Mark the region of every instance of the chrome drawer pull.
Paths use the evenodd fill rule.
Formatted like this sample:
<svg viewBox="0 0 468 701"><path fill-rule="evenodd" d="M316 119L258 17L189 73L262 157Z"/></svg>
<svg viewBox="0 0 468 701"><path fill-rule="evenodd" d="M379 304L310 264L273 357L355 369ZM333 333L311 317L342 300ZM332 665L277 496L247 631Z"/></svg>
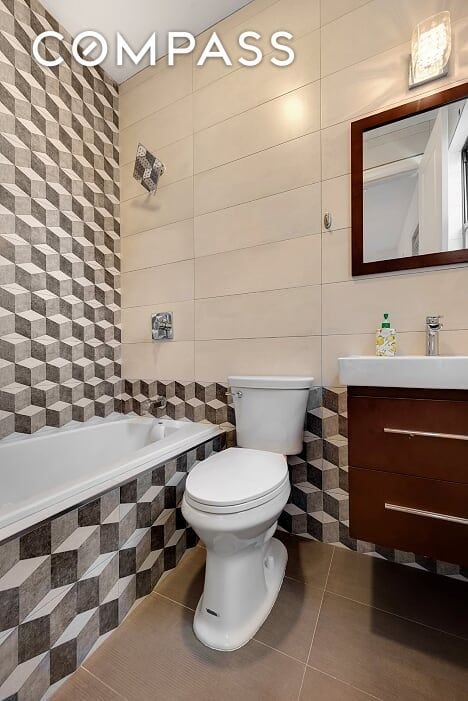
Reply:
<svg viewBox="0 0 468 701"><path fill-rule="evenodd" d="M411 437L423 437L438 438L463 441L468 441L468 435L458 434L451 434L431 432L418 431L399 429L385 428L382 430L386 433L392 434L405 435Z"/></svg>
<svg viewBox="0 0 468 701"><path fill-rule="evenodd" d="M385 509L388 510L411 514L413 515L426 517L443 521L457 523L465 525L468 525L468 518L459 517L450 515L433 512L386 503L385 504Z"/></svg>

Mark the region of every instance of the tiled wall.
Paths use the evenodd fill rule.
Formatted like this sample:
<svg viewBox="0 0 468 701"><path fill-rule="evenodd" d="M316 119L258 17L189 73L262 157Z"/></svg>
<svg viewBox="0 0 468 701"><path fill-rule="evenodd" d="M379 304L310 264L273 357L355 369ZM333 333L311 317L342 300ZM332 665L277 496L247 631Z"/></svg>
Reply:
<svg viewBox="0 0 468 701"><path fill-rule="evenodd" d="M228 373L313 373L318 385L338 385L337 359L342 354L374 352L374 333L384 311L389 311L398 332L401 353L423 352L425 314L440 313L446 317L441 339L443 353L465 352L468 347L468 310L460 291L468 286L468 267L399 273L352 280L350 274L350 190L349 127L351 120L468 79L468 4L463 0L256 0L215 27L234 59L240 54L235 44L241 31L251 29L261 33L265 47L271 32L283 27L295 35L296 63L285 69L274 68L267 60L257 68L229 67L216 60L198 69L191 57L180 57L173 69L163 63L136 76L121 87L123 361L125 377L226 382ZM410 92L407 87L409 42L414 25L420 20L444 8L452 11L453 53L448 77ZM139 139L162 158L168 168L155 199L147 196L132 179L132 164ZM175 342L150 343L150 312L168 309L175 313ZM322 211L332 212L333 231L322 231Z"/></svg>
<svg viewBox="0 0 468 701"><path fill-rule="evenodd" d="M187 473L196 463L224 447L224 435L207 442L166 463L147 470L138 477L88 503L46 522L34 530L0 546L0 700L39 701L47 691L79 667L87 655L106 635L120 624L136 601L151 592L163 572L176 566L186 548L195 545L195 535L182 517L180 505Z"/></svg>
<svg viewBox="0 0 468 701"><path fill-rule="evenodd" d="M114 410L114 394L120 393L120 319L119 244L118 93L112 82L96 70L83 68L72 60L68 39L58 48L65 61L59 68L42 68L31 56L32 41L38 32L60 28L36 0L16 0L0 3L0 226L0 439L16 430L27 434L45 426L61 426L72 420L84 421L95 415L105 416Z"/></svg>

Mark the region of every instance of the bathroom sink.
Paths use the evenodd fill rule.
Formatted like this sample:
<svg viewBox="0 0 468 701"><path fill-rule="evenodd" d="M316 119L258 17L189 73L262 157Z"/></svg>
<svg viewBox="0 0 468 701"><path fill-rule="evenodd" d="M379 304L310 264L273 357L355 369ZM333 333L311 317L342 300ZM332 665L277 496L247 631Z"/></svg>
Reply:
<svg viewBox="0 0 468 701"><path fill-rule="evenodd" d="M468 389L468 356L405 356L387 357L365 356L352 356L339 358L340 381L343 385L352 386L363 386L386 387L444 389Z"/></svg>

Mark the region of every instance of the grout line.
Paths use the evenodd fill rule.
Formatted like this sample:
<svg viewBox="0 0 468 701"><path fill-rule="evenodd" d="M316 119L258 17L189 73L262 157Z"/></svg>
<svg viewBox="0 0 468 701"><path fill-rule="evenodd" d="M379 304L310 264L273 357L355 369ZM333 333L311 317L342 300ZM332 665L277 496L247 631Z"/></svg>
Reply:
<svg viewBox="0 0 468 701"><path fill-rule="evenodd" d="M365 607L371 609L381 612L407 622L424 627L425 628L449 636L458 640L468 641L468 638L436 627L411 618L409 618L386 609L371 605L345 595L336 593L335 591L327 589L327 593Z"/></svg>
<svg viewBox="0 0 468 701"><path fill-rule="evenodd" d="M112 687L106 683L93 673L87 668L83 665L80 667L90 676L96 680L105 687L110 690L114 693L120 698L125 700L126 701L130 701Z"/></svg>
<svg viewBox="0 0 468 701"><path fill-rule="evenodd" d="M270 103L292 94L307 87L321 82L320 74L319 77L301 84L290 90L255 104L220 120L199 129L198 131L194 131L194 136L210 130L220 125L253 111ZM317 29L310 34L321 31Z"/></svg>
<svg viewBox="0 0 468 701"><path fill-rule="evenodd" d="M359 9L364 6L369 4L374 1L372 0L367 0L367 2L365 2L361 5L359 7L355 7L347 11L342 14L335 17L331 20L322 24L322 17L320 20L320 26L321 28L329 25L339 20L343 17L347 15L351 14Z"/></svg>
<svg viewBox="0 0 468 701"><path fill-rule="evenodd" d="M302 666L306 666L305 662L279 649L267 644L255 637L253 637L249 642L253 641L272 651L276 652L293 661L298 663Z"/></svg>
<svg viewBox="0 0 468 701"><path fill-rule="evenodd" d="M189 261L196 261L223 255L233 254L239 251L248 251L266 246L279 245L291 241L297 241L303 239L308 239L314 236L321 236L321 232L316 232L314 233L309 233L298 236L292 236L277 240L259 243L252 246L245 246L237 248L199 256L195 256L173 260L168 262L145 266L141 268L136 268L122 271L121 275L137 272L143 270L148 270L152 269ZM320 286L320 282L309 284L314 285ZM310 285L299 285L299 287L305 287ZM234 293L237 294L245 294L243 293ZM229 295L220 295L223 296L231 296ZM146 231L139 233L147 233ZM284 288L276 288L280 289Z"/></svg>
<svg viewBox="0 0 468 701"><path fill-rule="evenodd" d="M297 700L299 701L302 691L304 683L307 670L308 663L312 649L322 609L327 586L329 577L335 552L335 548L333 547L328 570L326 578L318 612L316 620L313 631L312 638L309 648L305 667L300 688L298 693Z"/></svg>
<svg viewBox="0 0 468 701"><path fill-rule="evenodd" d="M159 597L168 601L176 605L192 612L193 614L196 610L188 606L174 599L173 599L166 595L162 594L155 589L151 593L150 591L150 596L154 597L155 598Z"/></svg>
<svg viewBox="0 0 468 701"><path fill-rule="evenodd" d="M308 668L313 670L345 685L350 688L360 692L372 699L374 699L377 701L384 701L379 697L375 696L369 692L364 691L364 690L357 687L342 679L320 669L310 665L306 665Z"/></svg>
<svg viewBox="0 0 468 701"><path fill-rule="evenodd" d="M319 128L305 131L305 132L293 138L286 139L275 143L270 146L253 151L243 155L198 171L194 171L194 178L196 178L207 173L211 172L252 157L270 151L283 145L297 141L313 134L317 134L320 139L321 129L319 125Z"/></svg>

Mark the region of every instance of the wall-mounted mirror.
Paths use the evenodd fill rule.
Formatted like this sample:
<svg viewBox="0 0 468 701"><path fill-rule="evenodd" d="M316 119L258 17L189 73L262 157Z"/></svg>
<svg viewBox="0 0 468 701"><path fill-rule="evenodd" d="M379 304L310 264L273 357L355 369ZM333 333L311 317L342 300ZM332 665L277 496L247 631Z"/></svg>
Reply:
<svg viewBox="0 0 468 701"><path fill-rule="evenodd" d="M353 275L357 275L462 262L468 262L468 83L352 123L352 235Z"/></svg>

